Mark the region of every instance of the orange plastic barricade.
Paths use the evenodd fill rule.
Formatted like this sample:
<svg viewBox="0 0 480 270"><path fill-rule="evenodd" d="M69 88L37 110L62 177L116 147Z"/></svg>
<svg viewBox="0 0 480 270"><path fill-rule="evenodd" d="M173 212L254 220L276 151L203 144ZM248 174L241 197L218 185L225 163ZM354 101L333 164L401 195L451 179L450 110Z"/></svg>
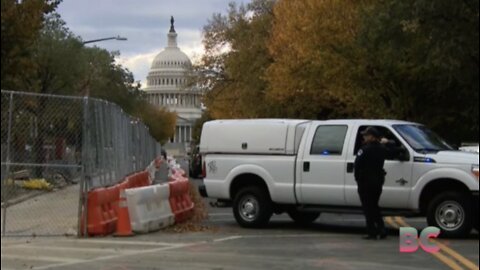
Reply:
<svg viewBox="0 0 480 270"><path fill-rule="evenodd" d="M173 168L172 170L171 168L172 174L173 175L178 175L183 177L187 177L186 173L183 169L179 168Z"/></svg>
<svg viewBox="0 0 480 270"><path fill-rule="evenodd" d="M119 191L120 193L122 189L123 190L130 188L129 183L129 182L126 178L125 180L121 182L118 184L117 185Z"/></svg>
<svg viewBox="0 0 480 270"><path fill-rule="evenodd" d="M193 213L194 204L191 199L189 193L189 184L188 180L184 179L182 180L178 180L171 182L169 182L170 194L169 200L172 212L175 217L175 222L178 223L182 222L190 218Z"/></svg>
<svg viewBox="0 0 480 270"><path fill-rule="evenodd" d="M87 197L87 233L89 236L104 235L109 235L116 231L119 234L128 234L128 228L125 228L125 215L122 216L122 224L120 224L120 228L117 228L118 215L121 211L128 210L127 208L123 209L119 208L119 202L121 201L120 192L130 188L149 186L150 184L150 180L148 171L143 171L131 175L121 182L113 186L106 188L98 188L88 192ZM82 212L82 218L85 216ZM128 218L128 222L130 225L130 221ZM84 227L82 227L82 233Z"/></svg>
<svg viewBox="0 0 480 270"><path fill-rule="evenodd" d="M127 177L127 181L129 182L129 188L141 187L150 185L149 175L148 171L143 171L131 175Z"/></svg>
<svg viewBox="0 0 480 270"><path fill-rule="evenodd" d="M115 231L116 224L117 220L116 206L116 195L117 189L113 187L108 188L98 188L93 190L88 193L88 201L87 208L88 206L87 217L87 234L91 236L100 235L106 235L110 234Z"/></svg>

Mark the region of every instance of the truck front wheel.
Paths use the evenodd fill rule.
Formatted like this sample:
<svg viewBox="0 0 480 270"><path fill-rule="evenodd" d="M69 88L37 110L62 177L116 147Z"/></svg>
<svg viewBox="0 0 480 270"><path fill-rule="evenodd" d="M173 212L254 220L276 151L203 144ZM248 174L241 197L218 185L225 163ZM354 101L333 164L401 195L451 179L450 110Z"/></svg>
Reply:
<svg viewBox="0 0 480 270"><path fill-rule="evenodd" d="M268 194L264 189L256 186L248 187L242 189L236 194L233 205L233 211L235 218L239 225L243 227L250 228L255 228L265 226L269 221L273 213L273 206Z"/></svg>
<svg viewBox="0 0 480 270"><path fill-rule="evenodd" d="M320 215L320 213L312 212L302 212L295 210L292 210L288 211L288 214L292 220L293 220L297 223L303 225L307 225L313 223Z"/></svg>
<svg viewBox="0 0 480 270"><path fill-rule="evenodd" d="M471 203L469 197L459 192L445 192L439 194L433 198L428 207L427 218L428 225L437 227L441 229L440 237L464 237L468 235L472 229L473 223L471 207Z"/></svg>

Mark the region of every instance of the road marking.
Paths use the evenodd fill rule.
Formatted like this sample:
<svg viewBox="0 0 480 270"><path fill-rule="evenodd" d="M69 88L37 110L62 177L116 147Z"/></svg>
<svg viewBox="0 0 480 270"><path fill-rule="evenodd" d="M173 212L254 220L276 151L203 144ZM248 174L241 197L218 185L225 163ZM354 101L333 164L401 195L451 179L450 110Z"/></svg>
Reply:
<svg viewBox="0 0 480 270"><path fill-rule="evenodd" d="M462 263L469 269L474 270L478 270L479 268L478 266L469 260L464 257L454 250L437 240L433 239L432 238L432 242L436 243L442 250Z"/></svg>
<svg viewBox="0 0 480 270"><path fill-rule="evenodd" d="M145 250L119 249L120 252L116 251L108 250L105 250L97 248L55 247L43 247L31 245L23 243L17 247L35 248L55 250L63 250L68 249L72 250L99 251L108 252L111 254L91 259L77 259L61 257L35 256L29 255L28 257L24 255L11 255L2 253L2 258L21 259L23 260L28 259L39 261L46 261L54 264L52 264L31 268L34 269L48 269L58 267L68 268L68 266L85 263L104 260L112 259L125 256L129 256L165 250L175 249L200 244L196 242L184 243L145 242L139 241L130 241L98 239L80 239L71 241L61 240L57 242L67 243L71 244L80 243L105 244L120 245L129 245L150 246L153 247ZM12 247L10 248L15 248L18 246Z"/></svg>
<svg viewBox="0 0 480 270"><path fill-rule="evenodd" d="M221 242L225 241L239 239L244 237L240 236L231 236L229 237L221 238L213 240L213 242Z"/></svg>
<svg viewBox="0 0 480 270"><path fill-rule="evenodd" d="M48 269L56 267L63 267L65 268L72 265L94 262L113 259L121 257L122 258L129 256L152 253L168 250L170 250L188 247L209 243L206 241L200 241L198 242L194 242L181 244L177 244L165 247L162 247L145 250L133 251L123 252L119 254L110 255L91 259L87 260L83 260L76 262L55 264L31 268L38 270ZM232 236L230 237L220 238L215 241L216 242L226 241L241 238L241 236ZM110 241L106 240L104 241L113 242L124 242L128 243L130 241ZM89 241L92 242L97 242L95 241ZM104 240L100 240L103 242Z"/></svg>
<svg viewBox="0 0 480 270"><path fill-rule="evenodd" d="M242 235L242 238L288 238L307 237L314 237L323 238L321 237L328 238L332 236L330 235L325 234L321 233L317 233L319 234L262 234L254 235L256 234L248 235ZM338 238L342 237L349 238L351 237L348 235L336 235L337 239Z"/></svg>
<svg viewBox="0 0 480 270"><path fill-rule="evenodd" d="M440 241L435 239L431 239L431 241L439 246L442 251L446 253L471 270L477 270L480 268L476 264L466 258L451 248L447 246ZM439 252L435 253L429 253L449 266L453 269L464 269L454 261ZM401 226L412 227L404 221L402 217L395 217L395 219Z"/></svg>
<svg viewBox="0 0 480 270"><path fill-rule="evenodd" d="M139 241L128 241L116 240L96 239L79 239L73 242L84 243L99 243L104 244L125 245L133 245L154 246L158 247L163 246L180 246L184 244L182 243L175 243L159 242ZM65 242L72 243L69 241L63 241Z"/></svg>
<svg viewBox="0 0 480 270"><path fill-rule="evenodd" d="M436 253L430 253L431 255L435 257L442 262L451 268L451 269L456 270L463 270L463 268L451 259L439 252L434 252Z"/></svg>
<svg viewBox="0 0 480 270"><path fill-rule="evenodd" d="M83 262L83 260L71 258L63 257L42 256L34 255L28 254L30 255L23 255L5 254L3 252L1 256L3 260L4 258L11 259L19 259L24 260L28 259L29 260L40 261L53 262L62 263L73 264L81 262Z"/></svg>
<svg viewBox="0 0 480 270"><path fill-rule="evenodd" d="M74 262L68 262L43 266L37 267L33 267L32 269L40 270L61 267L68 268L68 266L81 264L113 259L121 257L122 258L129 256L144 254L157 252L161 251L170 250L186 247L193 246L207 242L199 242L197 243L187 244L180 246L176 246L164 247L152 249L137 251L125 252L118 254L111 255L85 260Z"/></svg>
<svg viewBox="0 0 480 270"><path fill-rule="evenodd" d="M399 229L399 226L393 221L392 217L388 216L386 217L385 218L385 222L389 224L392 228L397 229Z"/></svg>
<svg viewBox="0 0 480 270"><path fill-rule="evenodd" d="M87 247L89 248L81 247L69 247L61 246L63 247L43 246L38 246L34 245L24 244L25 245L19 245L11 248L13 249L22 248L34 249L49 250L53 250L53 251L57 250L61 251L66 250L74 251L87 252L110 253L113 253L121 251L133 251L133 250L114 248L93 248Z"/></svg>
<svg viewBox="0 0 480 270"><path fill-rule="evenodd" d="M395 219L395 223L396 221L400 226L405 227L412 227L404 221L402 217L397 216L393 219Z"/></svg>

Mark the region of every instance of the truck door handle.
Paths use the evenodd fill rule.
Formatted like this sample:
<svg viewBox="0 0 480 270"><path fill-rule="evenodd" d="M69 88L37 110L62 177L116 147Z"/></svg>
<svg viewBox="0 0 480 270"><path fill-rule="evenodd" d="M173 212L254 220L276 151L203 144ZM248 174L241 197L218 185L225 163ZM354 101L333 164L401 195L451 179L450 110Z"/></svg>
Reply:
<svg viewBox="0 0 480 270"><path fill-rule="evenodd" d="M310 162L304 162L303 165L303 171L305 172L309 172L310 170Z"/></svg>
<svg viewBox="0 0 480 270"><path fill-rule="evenodd" d="M354 163L350 162L348 163L347 164L347 173L353 173L354 171Z"/></svg>

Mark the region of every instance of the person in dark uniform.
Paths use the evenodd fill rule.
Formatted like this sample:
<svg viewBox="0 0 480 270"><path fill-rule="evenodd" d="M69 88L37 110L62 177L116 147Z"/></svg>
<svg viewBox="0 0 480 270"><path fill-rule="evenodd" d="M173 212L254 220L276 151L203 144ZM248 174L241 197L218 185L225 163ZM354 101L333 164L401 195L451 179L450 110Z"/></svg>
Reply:
<svg viewBox="0 0 480 270"><path fill-rule="evenodd" d="M384 163L387 156L387 148L381 144L381 136L378 130L373 127L369 127L362 132L364 143L362 147L358 152L355 161L355 168L354 175L358 187L358 191L366 221L367 231L368 235L363 239L377 239L377 235L381 239L385 239L387 235L382 215L378 205L385 179Z"/></svg>

